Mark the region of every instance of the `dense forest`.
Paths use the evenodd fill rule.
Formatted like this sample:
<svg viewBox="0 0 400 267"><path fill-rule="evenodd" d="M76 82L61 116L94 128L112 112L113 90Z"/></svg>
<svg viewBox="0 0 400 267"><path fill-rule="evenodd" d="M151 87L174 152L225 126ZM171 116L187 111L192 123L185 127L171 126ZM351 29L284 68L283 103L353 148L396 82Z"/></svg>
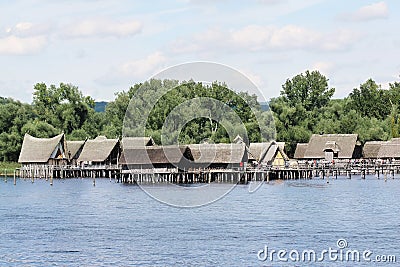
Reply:
<svg viewBox="0 0 400 267"><path fill-rule="evenodd" d="M270 100L270 111L261 108L256 96L245 93L234 93L223 84L215 82L211 85L205 85L191 81L187 82L151 80L144 83L135 84L126 91L115 93L115 99L107 104L104 112L95 112L95 100L89 96L84 96L80 90L74 85L62 83L58 86L41 83L36 84L33 89L33 100L31 104L25 103L9 98L0 97L0 161L17 161L24 134L28 133L37 137L49 137L64 132L69 140L82 140L102 135L112 138L121 138L125 114L131 99L142 88L146 88L146 92L140 100L144 103L152 103L159 88L173 88L161 97L148 115L146 122L146 134L152 136L157 143L161 143L163 123L175 106L182 105L182 111L193 112L192 107L184 104L189 100L198 97L215 99L230 107L243 123L250 142L259 142L266 138L275 138L279 141L286 141L289 155L293 153L297 142L307 142L312 133L357 133L361 142L369 140L384 140L399 136L400 82L393 82L388 89L383 89L371 79L350 91L349 95L343 99L332 99L335 89L328 86L328 79L317 71L307 71L285 81L279 96ZM196 118L186 123L176 138L181 143L196 143L208 139L214 142L231 142L232 136L227 131L240 134L243 130L231 124L221 125L214 120L207 118ZM141 118L142 112L131 112L133 123ZM217 107L210 101L210 110L217 113ZM276 137L273 130L274 123L277 131ZM235 116L224 114L227 119Z"/></svg>

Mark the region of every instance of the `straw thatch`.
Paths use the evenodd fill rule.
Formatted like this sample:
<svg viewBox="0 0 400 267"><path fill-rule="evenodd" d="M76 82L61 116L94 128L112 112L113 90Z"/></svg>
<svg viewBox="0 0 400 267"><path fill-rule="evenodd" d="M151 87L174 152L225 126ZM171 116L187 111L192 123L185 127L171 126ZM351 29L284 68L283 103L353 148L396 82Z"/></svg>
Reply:
<svg viewBox="0 0 400 267"><path fill-rule="evenodd" d="M390 140L388 142L396 144L400 144L400 139L398 136L397 138L393 138Z"/></svg>
<svg viewBox="0 0 400 267"><path fill-rule="evenodd" d="M118 139L108 139L104 136L99 136L92 140L87 140L79 157L77 161L80 162L104 162L110 157L112 152L119 149L120 145Z"/></svg>
<svg viewBox="0 0 400 267"><path fill-rule="evenodd" d="M337 141L327 141L324 147L324 152L330 151L336 153L337 153L341 150L340 149L337 143L335 142Z"/></svg>
<svg viewBox="0 0 400 267"><path fill-rule="evenodd" d="M137 147L150 146L154 146L155 144L155 143L152 137L123 137L122 140L122 145L124 149L137 148Z"/></svg>
<svg viewBox="0 0 400 267"><path fill-rule="evenodd" d="M306 157L304 156L308 146L308 143L297 143L296 148L294 155L294 158L297 159L302 159Z"/></svg>
<svg viewBox="0 0 400 267"><path fill-rule="evenodd" d="M377 157L380 158L386 159L393 158L400 158L400 143L397 143L396 141L394 142L390 142L382 143L379 150Z"/></svg>
<svg viewBox="0 0 400 267"><path fill-rule="evenodd" d="M277 145L281 151L284 151L285 142L278 142L272 141L272 142L252 143L250 143L249 148L249 155L248 157L249 161L260 161L261 158L266 155L266 152L271 148L276 151L276 149L275 145ZM274 146L270 147L272 146L270 145L275 144Z"/></svg>
<svg viewBox="0 0 400 267"><path fill-rule="evenodd" d="M356 134L326 134L322 135L314 134L311 137L306 150L304 154L304 158L309 159L321 159L325 157L325 153L324 152L326 148L332 147L334 144L334 152L338 152L337 158L342 159L348 159L352 158L356 148L358 135Z"/></svg>
<svg viewBox="0 0 400 267"><path fill-rule="evenodd" d="M188 146L149 146L145 147L138 147L134 148L124 149L123 153L120 159L120 163L123 165L127 165L131 166L136 165L161 165L178 164L184 160L193 161L193 157L190 150Z"/></svg>
<svg viewBox="0 0 400 267"><path fill-rule="evenodd" d="M209 164L238 164L242 162L247 162L248 155L247 154L246 146L243 142L238 144L193 144L189 145L191 152L196 163Z"/></svg>
<svg viewBox="0 0 400 267"><path fill-rule="evenodd" d="M67 153L69 160L76 159L79 157L84 145L86 141L86 140L82 141L66 141L67 147Z"/></svg>
<svg viewBox="0 0 400 267"><path fill-rule="evenodd" d="M273 142L270 142L268 147L265 147L265 148L261 154L260 159L257 161L259 162L267 164L272 164L275 159L276 155L277 157L278 151L282 156L282 157L285 161L290 160L284 151L284 143L282 142L277 143L279 142L271 141Z"/></svg>
<svg viewBox="0 0 400 267"><path fill-rule="evenodd" d="M381 145L387 143L386 141L369 141L365 143L363 149L363 157L369 159L375 159L379 158L378 156Z"/></svg>
<svg viewBox="0 0 400 267"><path fill-rule="evenodd" d="M63 133L52 138L37 138L30 135L26 133L23 142L21 150L18 161L20 163L47 163L51 159L65 159L65 137Z"/></svg>

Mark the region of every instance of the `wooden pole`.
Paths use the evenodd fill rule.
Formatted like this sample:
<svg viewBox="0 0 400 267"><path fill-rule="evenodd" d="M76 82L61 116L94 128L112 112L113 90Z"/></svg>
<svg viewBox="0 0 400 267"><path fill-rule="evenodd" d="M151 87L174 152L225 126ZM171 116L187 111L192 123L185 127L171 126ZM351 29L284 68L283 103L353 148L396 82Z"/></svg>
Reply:
<svg viewBox="0 0 400 267"><path fill-rule="evenodd" d="M13 177L14 181L14 185L16 185L16 170L14 170Z"/></svg>

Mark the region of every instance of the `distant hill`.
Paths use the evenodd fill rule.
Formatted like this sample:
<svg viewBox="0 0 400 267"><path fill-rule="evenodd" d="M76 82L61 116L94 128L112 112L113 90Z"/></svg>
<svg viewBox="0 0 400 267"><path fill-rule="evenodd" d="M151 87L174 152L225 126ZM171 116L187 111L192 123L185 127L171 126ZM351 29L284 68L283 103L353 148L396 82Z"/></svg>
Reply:
<svg viewBox="0 0 400 267"><path fill-rule="evenodd" d="M269 103L267 102L260 102L261 109L264 111L269 111Z"/></svg>
<svg viewBox="0 0 400 267"><path fill-rule="evenodd" d="M95 102L95 106L94 108L96 112L104 112L107 104L108 104L108 102L102 101L100 102Z"/></svg>

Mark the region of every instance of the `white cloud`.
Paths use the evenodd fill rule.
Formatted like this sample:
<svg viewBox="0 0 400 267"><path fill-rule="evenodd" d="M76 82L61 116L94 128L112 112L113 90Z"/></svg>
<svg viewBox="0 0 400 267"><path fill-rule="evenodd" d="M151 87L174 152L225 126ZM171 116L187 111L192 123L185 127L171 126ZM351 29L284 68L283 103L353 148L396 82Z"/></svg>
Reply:
<svg viewBox="0 0 400 267"><path fill-rule="evenodd" d="M384 19L388 17L388 8L386 3L382 1L383 2L379 2L364 6L359 9L353 13L348 15L350 20L361 21L365 21L379 19Z"/></svg>
<svg viewBox="0 0 400 267"><path fill-rule="evenodd" d="M320 38L320 34L311 30L305 28L292 25L290 25L280 28L274 28L272 34L270 41L270 46L278 48L284 47L282 48L302 48L309 47L316 44Z"/></svg>
<svg viewBox="0 0 400 267"><path fill-rule="evenodd" d="M15 25L15 29L18 31L27 31L31 29L32 29L33 25L32 23L28 22L21 22Z"/></svg>
<svg viewBox="0 0 400 267"><path fill-rule="evenodd" d="M51 25L42 23L36 24L35 24L31 22L25 22L27 21L23 22L20 22L11 27L6 28L4 32L8 35L14 35L20 37L27 37L32 36L47 35L49 34L51 29Z"/></svg>
<svg viewBox="0 0 400 267"><path fill-rule="evenodd" d="M148 78L147 76L151 75L158 71L162 68L166 61L166 57L160 52L156 52L149 55L145 58L131 61L125 63L121 65L119 69L121 74L128 76L143 78Z"/></svg>
<svg viewBox="0 0 400 267"><path fill-rule="evenodd" d="M321 47L323 50L330 51L337 51L346 49L362 37L362 35L361 34L350 30L345 29L341 29L334 32L326 34L321 41Z"/></svg>
<svg viewBox="0 0 400 267"><path fill-rule="evenodd" d="M250 70L246 69L241 70L241 71L247 78L259 88L264 85L264 83L263 79L260 75L256 74Z"/></svg>
<svg viewBox="0 0 400 267"><path fill-rule="evenodd" d="M125 22L114 21L107 19L90 19L71 24L66 27L65 34L70 37L89 37L93 36L104 37L112 36L117 37L122 37L131 36L139 33L142 28L142 24L138 21L134 20L124 21Z"/></svg>
<svg viewBox="0 0 400 267"><path fill-rule="evenodd" d="M46 24L36 24L29 22L24 21L18 23L13 26L5 28L4 32L0 36L0 54L13 55L20 55L31 54L36 53L42 50L47 44L49 28Z"/></svg>
<svg viewBox="0 0 400 267"><path fill-rule="evenodd" d="M35 53L43 49L47 42L46 38L43 36L23 37L19 37L12 35L4 38L0 38L0 54L12 54L17 55L30 54Z"/></svg>
<svg viewBox="0 0 400 267"><path fill-rule="evenodd" d="M120 85L124 85L129 84L135 81L137 82L146 80L160 71L164 68L167 61L167 59L162 53L157 51L151 54L144 58L133 60L126 62L122 63L117 66L113 66L108 72L101 76L95 79L96 84L111 86Z"/></svg>
<svg viewBox="0 0 400 267"><path fill-rule="evenodd" d="M315 62L312 67L313 70L317 70L321 73L326 76L329 76L332 72L333 71L335 66L334 63L330 62L322 61L318 61L320 62Z"/></svg>
<svg viewBox="0 0 400 267"><path fill-rule="evenodd" d="M239 51L244 49L253 51L270 50L305 49L328 51L342 50L347 48L361 37L359 35L349 30L340 30L331 33L327 32L321 33L307 28L294 25L287 25L282 27L272 26L249 25L241 28L229 31L223 31L220 29L210 29L201 34L197 34L192 36L191 40L177 40L170 45L171 51L176 53L199 52L220 48L224 51L231 50Z"/></svg>

